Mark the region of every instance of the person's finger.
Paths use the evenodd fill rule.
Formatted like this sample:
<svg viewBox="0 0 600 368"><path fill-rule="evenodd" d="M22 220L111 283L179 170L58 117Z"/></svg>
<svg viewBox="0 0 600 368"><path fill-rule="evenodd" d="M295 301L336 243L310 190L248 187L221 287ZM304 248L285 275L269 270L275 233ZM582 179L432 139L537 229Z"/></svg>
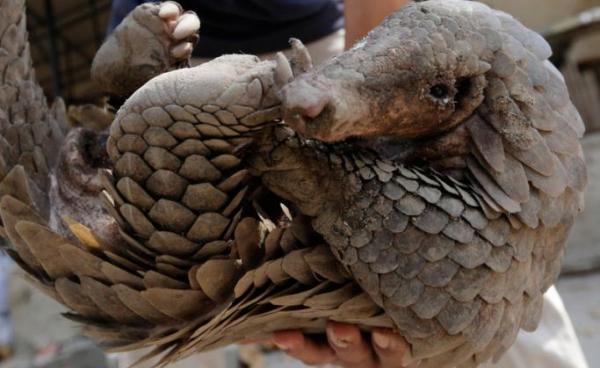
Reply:
<svg viewBox="0 0 600 368"><path fill-rule="evenodd" d="M328 340L331 346L335 351L339 362L346 368L375 368L376 364L371 346L364 340L359 329L355 326L351 325L333 322L329 322L327 326L327 334Z"/></svg>
<svg viewBox="0 0 600 368"><path fill-rule="evenodd" d="M411 368L416 367L416 363L412 361L412 356L410 352L410 347L406 340L391 330L381 329L377 329L372 332L372 344L378 358L379 362L381 368Z"/></svg>
<svg viewBox="0 0 600 368"><path fill-rule="evenodd" d="M273 345L272 338L266 337L257 337L255 338L247 338L238 342L236 344L245 345L261 344L266 345Z"/></svg>
<svg viewBox="0 0 600 368"><path fill-rule="evenodd" d="M336 361L336 356L334 351L329 345L323 344L318 344L305 337L300 331L281 331L273 334L273 342L277 347L285 352L289 355L299 360L308 365L317 365L333 363Z"/></svg>

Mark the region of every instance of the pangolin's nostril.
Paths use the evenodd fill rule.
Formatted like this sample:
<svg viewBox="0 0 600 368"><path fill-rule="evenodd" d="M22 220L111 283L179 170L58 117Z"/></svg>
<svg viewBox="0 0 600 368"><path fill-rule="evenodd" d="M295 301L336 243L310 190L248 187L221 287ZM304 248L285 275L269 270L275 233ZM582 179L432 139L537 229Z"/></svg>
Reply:
<svg viewBox="0 0 600 368"><path fill-rule="evenodd" d="M303 118L310 121L316 118L324 111L326 107L329 102L329 96L322 95L318 96L312 96L315 98L310 99L309 103L301 109L296 110Z"/></svg>
<svg viewBox="0 0 600 368"><path fill-rule="evenodd" d="M287 111L288 115L297 115L306 120L311 120L317 118L325 109L331 101L331 92L324 86L316 86L303 80L299 80L286 87L283 92L283 101L284 109Z"/></svg>

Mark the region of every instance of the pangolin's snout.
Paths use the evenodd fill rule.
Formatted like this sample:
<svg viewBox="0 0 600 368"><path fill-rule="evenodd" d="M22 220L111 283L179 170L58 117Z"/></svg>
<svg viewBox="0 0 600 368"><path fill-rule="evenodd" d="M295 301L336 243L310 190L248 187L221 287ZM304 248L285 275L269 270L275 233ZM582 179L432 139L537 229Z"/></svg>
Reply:
<svg viewBox="0 0 600 368"><path fill-rule="evenodd" d="M327 88L323 83L310 83L303 79L298 79L283 89L282 94L282 103L285 122L293 129L299 133L311 138L318 138L318 132L321 131L321 124L326 123L323 119L326 112L332 110L332 95L331 88Z"/></svg>

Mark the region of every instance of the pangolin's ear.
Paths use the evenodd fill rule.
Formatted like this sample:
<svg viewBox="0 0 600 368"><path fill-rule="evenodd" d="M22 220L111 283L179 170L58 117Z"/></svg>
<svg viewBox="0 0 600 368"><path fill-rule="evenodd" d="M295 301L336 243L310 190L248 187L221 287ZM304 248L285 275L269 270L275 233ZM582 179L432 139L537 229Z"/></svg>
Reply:
<svg viewBox="0 0 600 368"><path fill-rule="evenodd" d="M456 102L455 111L446 125L452 127L458 125L459 123L467 121L476 111L485 99L485 94L487 83L486 77L483 73L469 77L465 77L459 78L456 82L456 91L455 100Z"/></svg>
<svg viewBox="0 0 600 368"><path fill-rule="evenodd" d="M485 100L487 82L486 75L474 73L468 75L464 75L454 78L449 81L432 86L428 92L428 100L441 101L443 107L439 108L437 104L427 104L429 107L426 114L419 112L412 116L409 130L414 128L421 129L426 126L428 128L420 133L420 137L430 137L448 133L467 122L472 118ZM407 108L410 109L414 106L420 106L417 104L409 104ZM412 122L420 122L417 124Z"/></svg>

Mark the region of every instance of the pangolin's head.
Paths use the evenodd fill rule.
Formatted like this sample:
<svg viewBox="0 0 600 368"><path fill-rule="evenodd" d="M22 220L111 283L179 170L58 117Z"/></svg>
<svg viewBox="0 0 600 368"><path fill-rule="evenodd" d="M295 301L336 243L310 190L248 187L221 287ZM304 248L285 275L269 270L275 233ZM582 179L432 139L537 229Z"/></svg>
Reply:
<svg viewBox="0 0 600 368"><path fill-rule="evenodd" d="M281 90L285 122L306 138L329 142L349 141L351 145L361 145L399 163L427 166L457 177L471 178L474 186L503 204L509 212L517 212L530 199L530 184L552 198L562 194L568 186L580 192L585 185L585 170L578 138L583 134L584 126L570 99L562 75L548 62L552 50L545 40L509 15L476 2L461 0L431 0L412 3L387 19L353 48L324 64L298 76Z"/></svg>
<svg viewBox="0 0 600 368"><path fill-rule="evenodd" d="M559 104L568 102L568 95L563 82L546 61L551 54L550 48L541 36L523 26L508 14L493 10L483 4L461 0L431 0L413 3L391 16L354 47L325 64L299 76L281 91L286 122L305 137L331 142L340 141L353 137L390 137L420 143L449 134L460 133L462 126L477 114L488 116L495 128L519 145L528 145L535 140L528 128L532 126L532 116L555 102Z"/></svg>
<svg viewBox="0 0 600 368"><path fill-rule="evenodd" d="M452 128L469 117L483 100L487 73L491 68L491 58L501 45L501 30L492 30L502 26L480 17L495 18L491 10L480 4L460 0L456 1L430 1L412 4L393 15L350 50L311 72L299 77L283 91L287 122L309 137L329 141L338 141L353 136L378 136L382 134L411 138L432 135ZM490 30L482 33L484 27Z"/></svg>

